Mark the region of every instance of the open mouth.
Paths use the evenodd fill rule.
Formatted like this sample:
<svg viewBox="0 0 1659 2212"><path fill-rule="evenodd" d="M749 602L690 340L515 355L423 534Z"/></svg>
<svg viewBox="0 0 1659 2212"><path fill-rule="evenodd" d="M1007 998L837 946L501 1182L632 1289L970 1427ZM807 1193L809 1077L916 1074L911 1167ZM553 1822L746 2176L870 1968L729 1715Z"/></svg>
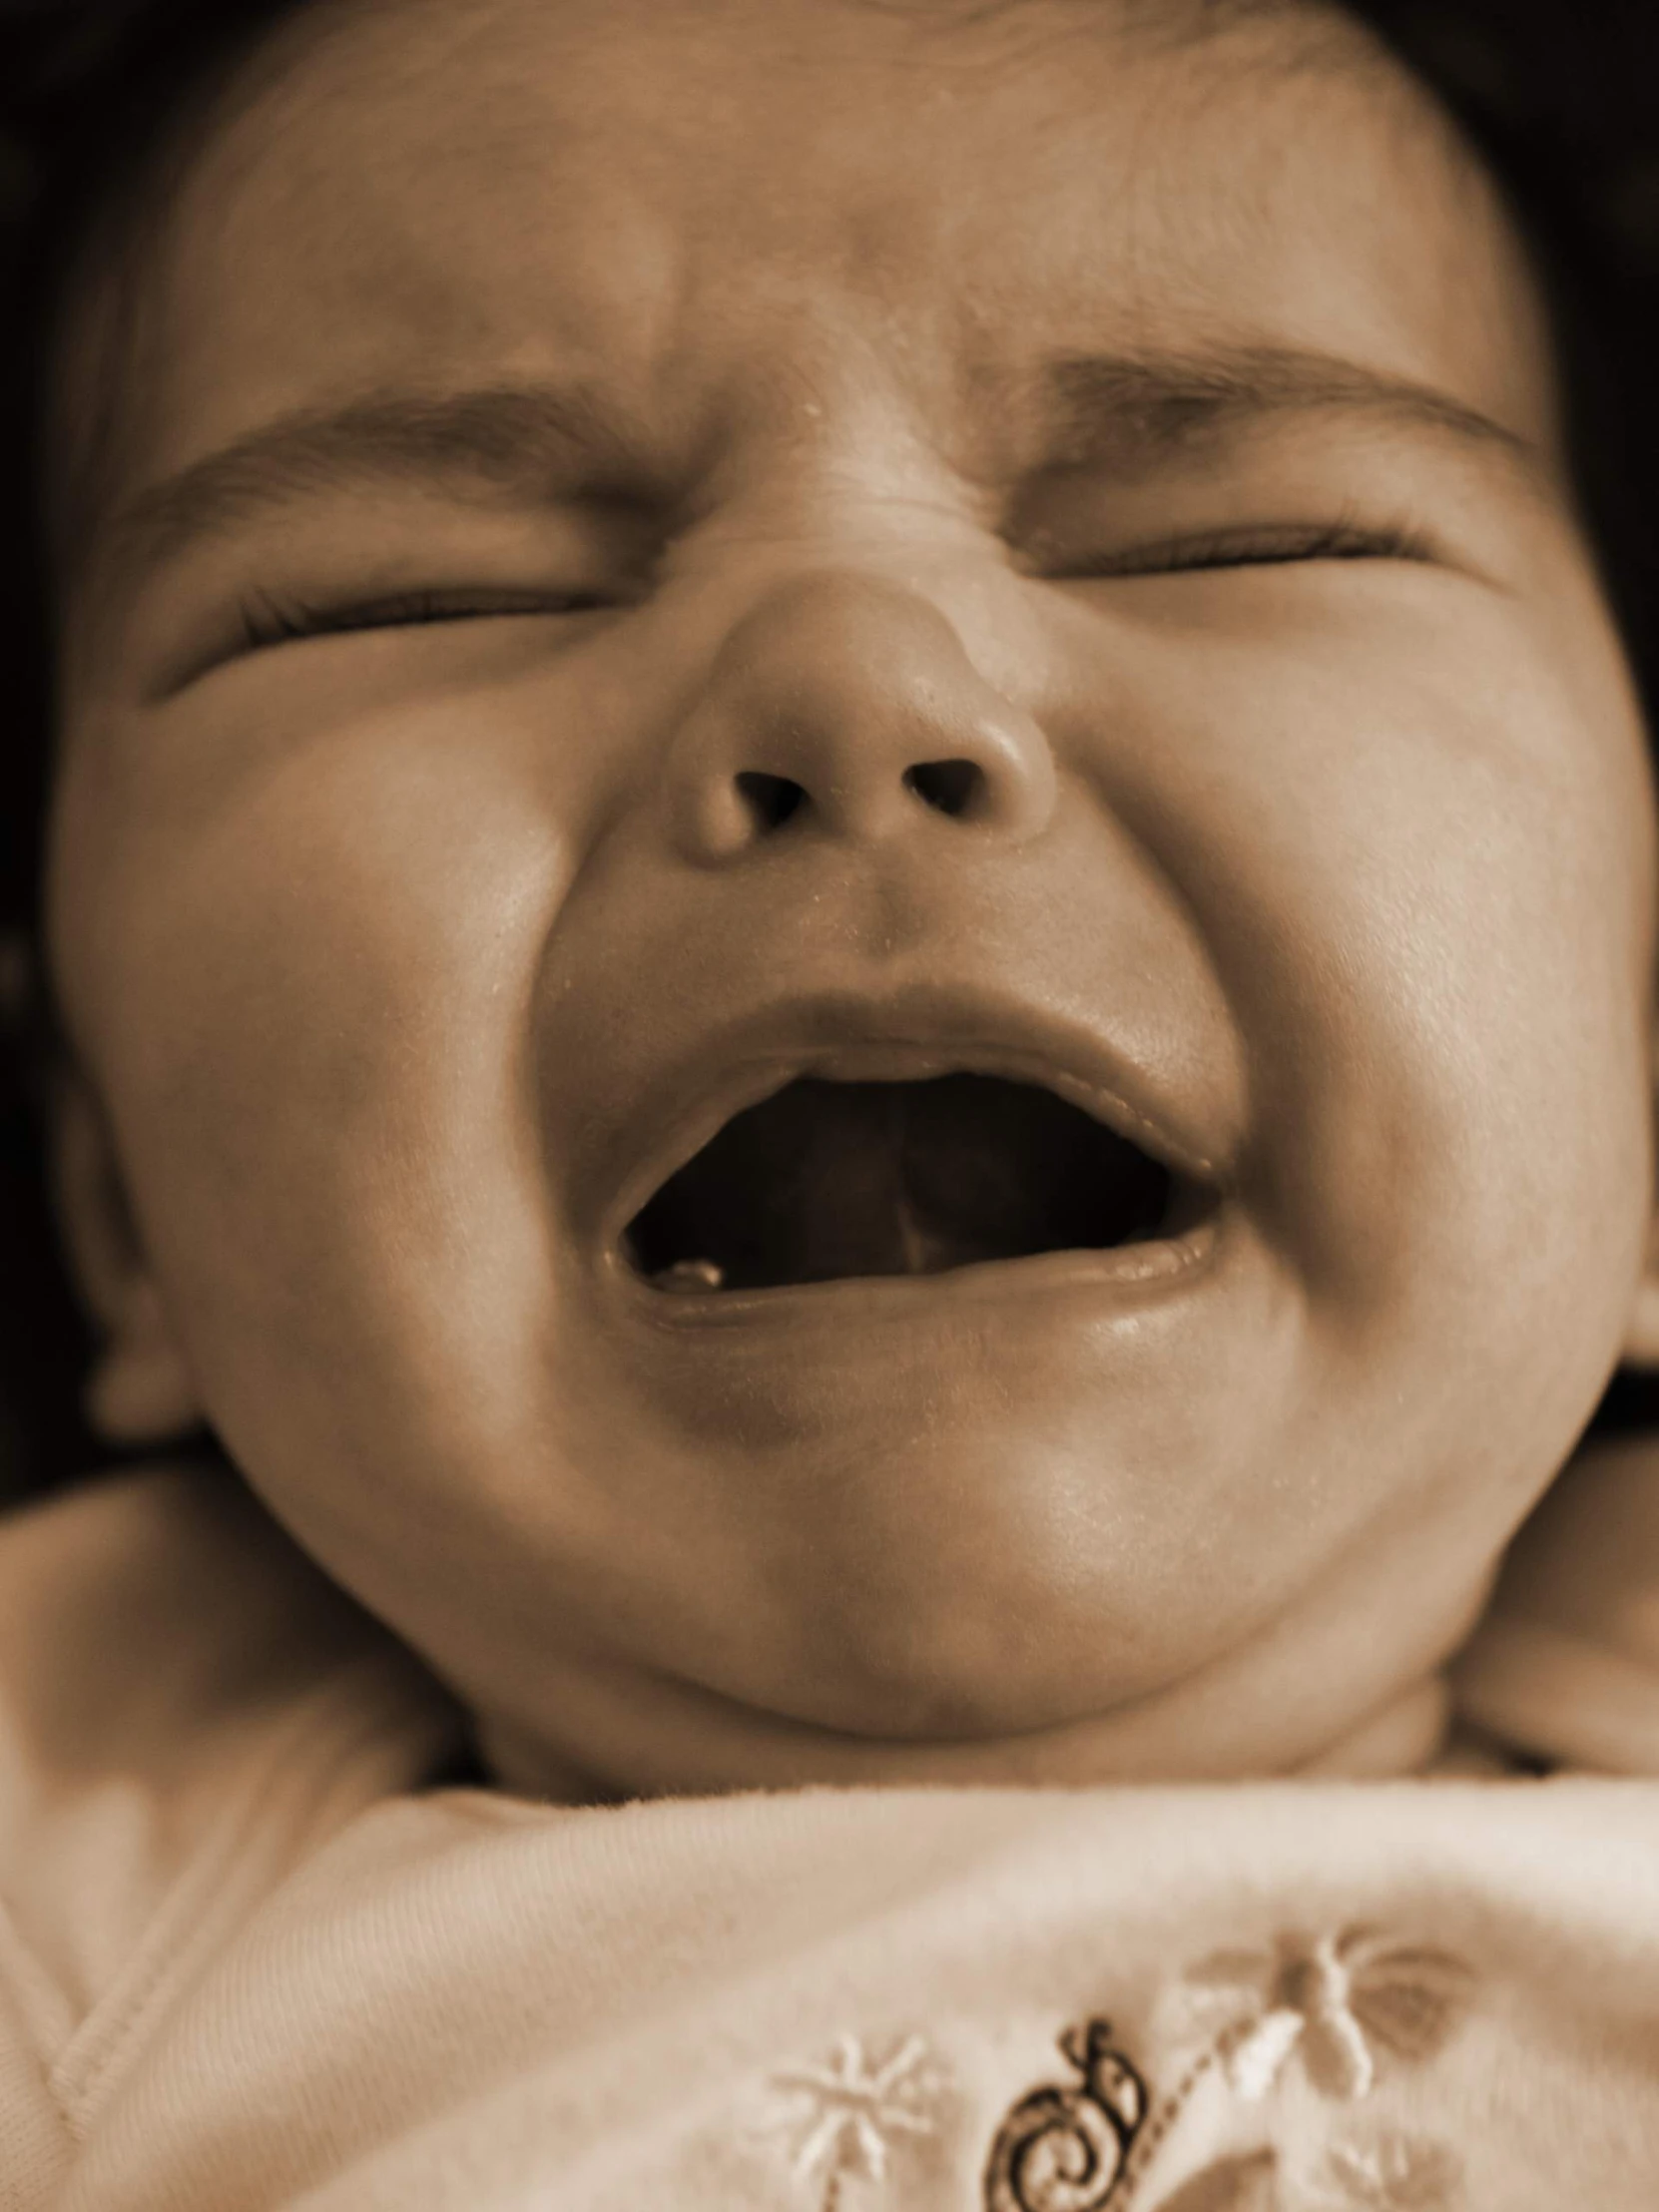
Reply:
<svg viewBox="0 0 1659 2212"><path fill-rule="evenodd" d="M862 1278L920 1277L1054 1253L1107 1251L1174 1237L1195 1224L1212 1193L1151 1157L1139 1145L1038 1084L964 1072L908 1081L845 1081L804 1076L736 1115L637 1212L623 1239L626 1259L654 1288L687 1294L766 1290Z"/></svg>

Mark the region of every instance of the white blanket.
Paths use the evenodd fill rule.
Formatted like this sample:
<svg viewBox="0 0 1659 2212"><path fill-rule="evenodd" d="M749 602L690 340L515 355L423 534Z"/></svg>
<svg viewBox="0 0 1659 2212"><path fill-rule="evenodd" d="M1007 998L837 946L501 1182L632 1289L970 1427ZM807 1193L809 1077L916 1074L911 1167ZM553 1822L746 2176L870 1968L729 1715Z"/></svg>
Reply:
<svg viewBox="0 0 1659 2212"><path fill-rule="evenodd" d="M1601 1779L1281 1783L1187 1790L819 1792L600 1808L538 1806L481 1789L422 1789L454 1729L444 1704L211 1476L171 1475L105 1486L24 1517L0 1537L0 1880L11 1904L0 1951L0 2203L11 2212L1650 2212L1659 2201L1659 1783ZM1632 1541L1659 1488L1640 1452L1577 1471L1458 1674L1470 1709L1525 1742L1525 1652L1601 1653L1622 1684L1619 1724L1579 1714L1616 1752L1653 1744L1659 1712L1658 1548ZM1572 1719L1550 1673L1543 1718L1567 1756Z"/></svg>

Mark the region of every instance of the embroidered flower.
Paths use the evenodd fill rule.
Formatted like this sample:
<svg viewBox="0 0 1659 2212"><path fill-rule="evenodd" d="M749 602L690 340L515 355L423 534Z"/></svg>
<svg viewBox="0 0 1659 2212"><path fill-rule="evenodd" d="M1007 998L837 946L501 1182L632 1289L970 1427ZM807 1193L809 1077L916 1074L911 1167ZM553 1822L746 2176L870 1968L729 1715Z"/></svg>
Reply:
<svg viewBox="0 0 1659 2212"><path fill-rule="evenodd" d="M842 2184L852 2176L876 2185L885 2181L892 2144L897 2137L932 2134L936 2123L929 2109L939 2085L928 2046L920 2036L911 2036L876 2065L855 2035L842 2034L828 2064L788 2066L770 2076L770 2086L791 2103L780 2125L794 2140L792 2163L797 2176L819 2189L818 2203L831 2210L840 2203Z"/></svg>
<svg viewBox="0 0 1659 2212"><path fill-rule="evenodd" d="M1283 2202L1278 2180L1279 2166L1277 2154L1271 2149L1224 2158L1202 2170L1157 2207L1157 2212L1280 2212Z"/></svg>
<svg viewBox="0 0 1659 2212"><path fill-rule="evenodd" d="M1371 2144L1345 2143L1334 2148L1328 2164L1328 2182L1338 2193L1338 2201L1361 2212L1451 2212L1461 2195L1461 2167L1452 2152L1443 2144L1390 2132Z"/></svg>
<svg viewBox="0 0 1659 2212"><path fill-rule="evenodd" d="M1473 1974L1461 1960L1432 1946L1401 1943L1366 1927L1311 1940L1301 1936L1282 1937L1274 1953L1220 1952L1201 1962L1188 1976L1189 1989L1222 2001L1232 2016L1218 2045L1228 2079L1238 2095L1251 2102L1265 2098L1295 2054L1320 2093L1343 2101L1366 2097L1375 2085L1379 2052L1414 2063L1431 2056L1450 2035L1466 2005Z"/></svg>

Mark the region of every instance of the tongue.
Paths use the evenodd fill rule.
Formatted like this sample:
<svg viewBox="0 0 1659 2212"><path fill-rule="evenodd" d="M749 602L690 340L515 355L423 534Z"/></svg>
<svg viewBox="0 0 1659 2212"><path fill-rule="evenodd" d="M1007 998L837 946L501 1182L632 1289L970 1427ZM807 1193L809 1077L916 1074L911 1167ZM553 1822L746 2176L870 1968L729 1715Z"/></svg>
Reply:
<svg viewBox="0 0 1659 2212"><path fill-rule="evenodd" d="M1127 1163L1158 1177L1144 1157L1047 1091L963 1074L909 1085L801 1080L733 1121L658 1196L635 1223L636 1250L646 1272L711 1262L727 1289L871 1276L917 1275L1073 1246L1110 1243L1149 1225L1151 1196L1124 1189Z"/></svg>
<svg viewBox="0 0 1659 2212"><path fill-rule="evenodd" d="M995 1161L989 1136L961 1125L961 1116L941 1115L926 1086L802 1083L783 1094L750 1134L747 1156L727 1185L727 1230L740 1236L764 1276L778 1282L810 1282L852 1276L922 1274L1007 1255L1012 1224L998 1225L985 1201L996 1180L1009 1183L1008 1163ZM928 1123L939 1125L936 1157Z"/></svg>

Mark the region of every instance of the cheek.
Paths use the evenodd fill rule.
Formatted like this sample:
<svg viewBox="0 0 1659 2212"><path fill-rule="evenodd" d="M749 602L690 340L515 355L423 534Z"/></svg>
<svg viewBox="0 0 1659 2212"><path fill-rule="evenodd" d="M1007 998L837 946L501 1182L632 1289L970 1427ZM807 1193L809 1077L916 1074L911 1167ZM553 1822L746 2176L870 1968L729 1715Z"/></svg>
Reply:
<svg viewBox="0 0 1659 2212"><path fill-rule="evenodd" d="M537 752L475 708L467 718L407 714L368 721L270 759L194 807L154 785L122 794L121 820L146 826L111 853L68 983L85 1002L137 1210L194 1354L233 1418L243 1392L315 1389L332 1419L381 1347L418 1345L408 1369L442 1420L453 1369L488 1374L481 1348L498 1342L527 1286L549 1280L526 1046L546 931L569 879L571 842ZM83 839L66 824L60 905L74 903Z"/></svg>
<svg viewBox="0 0 1659 2212"><path fill-rule="evenodd" d="M1131 797L1204 924L1250 1046L1256 1155L1250 1171L1263 1228L1293 1256L1328 1327L1340 1333L1408 1328L1429 1342L1442 1326L1498 1331L1515 1318L1605 1346L1638 1264L1648 1168L1647 992L1652 803L1624 694L1563 679L1560 659L1517 636L1512 608L1470 596L1369 642L1336 626L1272 654L1218 643L1201 672L1171 679L1184 741L1163 751L1159 785Z"/></svg>

